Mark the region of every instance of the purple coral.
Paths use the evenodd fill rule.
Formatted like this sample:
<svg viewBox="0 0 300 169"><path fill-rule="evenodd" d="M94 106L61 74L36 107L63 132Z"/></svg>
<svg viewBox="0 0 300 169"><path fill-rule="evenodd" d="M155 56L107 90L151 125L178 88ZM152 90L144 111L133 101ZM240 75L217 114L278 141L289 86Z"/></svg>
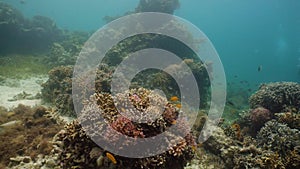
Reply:
<svg viewBox="0 0 300 169"><path fill-rule="evenodd" d="M250 118L252 126L252 128L256 131L257 131L268 121L272 119L272 113L267 109L263 107L258 107L256 108L251 110L250 113Z"/></svg>

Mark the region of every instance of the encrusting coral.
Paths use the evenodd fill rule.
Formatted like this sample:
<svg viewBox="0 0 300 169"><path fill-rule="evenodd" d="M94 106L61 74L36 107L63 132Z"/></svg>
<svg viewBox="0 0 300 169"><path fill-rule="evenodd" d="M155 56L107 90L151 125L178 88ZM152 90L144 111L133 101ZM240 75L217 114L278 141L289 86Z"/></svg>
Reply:
<svg viewBox="0 0 300 169"><path fill-rule="evenodd" d="M128 169L149 168L165 169L170 168L181 169L192 159L194 152L195 142L194 138L189 131L189 127L184 119L178 118L179 110L169 103L161 96L143 88L132 89L124 93L120 93L114 96L105 93L99 94L94 94L85 105L79 118L84 127L82 128L78 121L74 121L66 126L66 129L59 134L59 138L63 143L63 150L60 156L62 168L69 168L72 166L79 168L109 168L107 167ZM122 151L122 149L135 144L135 141L129 140L122 140L122 134L132 138L150 138L163 132L167 133L165 140L161 140L157 142L157 149L162 148L158 145L168 145L168 150L160 154L142 158L130 158L117 155L106 151L105 147L98 146L88 137L92 135L95 142L103 141L115 147L117 146L121 149L115 151ZM152 115L158 117L153 121L140 123L130 120L119 113L118 109L125 111L131 115L137 115L141 119ZM163 106L163 113L158 113L159 109L151 107L150 100L155 104L159 104ZM175 133L168 130L173 125L177 125L178 127ZM112 98L117 99L120 107L115 107ZM96 113L100 113L105 120L98 117ZM99 131L103 136L97 136ZM180 136L184 133L188 133L184 136ZM84 132L83 128L89 130ZM141 114L136 114L138 110ZM139 151L147 151L147 149ZM113 132L114 129L117 133ZM92 125L96 123L98 125ZM106 123L110 126L109 128Z"/></svg>

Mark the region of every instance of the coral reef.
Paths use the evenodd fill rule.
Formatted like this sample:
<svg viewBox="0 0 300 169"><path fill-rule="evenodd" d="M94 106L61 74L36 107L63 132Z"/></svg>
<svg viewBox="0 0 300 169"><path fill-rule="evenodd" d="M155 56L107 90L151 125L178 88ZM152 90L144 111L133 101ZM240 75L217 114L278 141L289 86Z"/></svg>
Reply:
<svg viewBox="0 0 300 169"><path fill-rule="evenodd" d="M140 0L138 5L135 9L134 11L129 11L122 15L124 16L135 13L146 12L159 12L163 13L174 14L175 10L179 8L180 6L179 0ZM107 23L108 23L112 21L121 17L123 16L106 16L102 19Z"/></svg>
<svg viewBox="0 0 300 169"><path fill-rule="evenodd" d="M62 41L53 43L50 49L50 52L45 59L44 62L51 67L65 65L74 65L76 61L78 55L81 50L83 45L88 38L90 34L83 32L69 32L65 31L64 34L64 38Z"/></svg>
<svg viewBox="0 0 300 169"><path fill-rule="evenodd" d="M1 54L15 53L16 51L23 54L25 53L44 52L48 50L48 46L52 44L53 42L62 40L64 38L61 30L57 28L56 24L50 19L46 17L40 16L35 16L31 19L27 19L23 17L23 16L20 12L9 5L2 2L0 4L0 37L1 35L0 44L0 48Z"/></svg>
<svg viewBox="0 0 300 169"><path fill-rule="evenodd" d="M48 74L49 74L49 79L44 83L42 85L43 88L41 92L42 94L42 99L46 102L52 103L57 109L58 112L62 115L70 116L74 116L75 115L72 97L71 98L72 90L72 83L73 67L71 66L59 66L61 67L56 67L50 70Z"/></svg>
<svg viewBox="0 0 300 169"><path fill-rule="evenodd" d="M276 113L288 111L288 110L293 108L299 111L300 105L300 85L299 83L289 82L274 82L276 83L262 84L259 89L259 90L252 95L249 100L251 108L255 108L259 106L261 106L265 108L270 110L272 113Z"/></svg>
<svg viewBox="0 0 300 169"><path fill-rule="evenodd" d="M168 145L168 151L158 155L144 158L130 158L117 155L109 152L105 154L105 147L98 147L86 134L86 133L76 120L66 126L65 130L61 132L59 137L63 144L63 150L60 156L62 168L68 168L72 166L79 168L109 168L109 167L116 168L160 168L164 169L169 168L182 168L193 158L195 144L193 136L188 131L188 127L183 119L177 119L178 111L172 104L168 104L162 97L143 88L133 89L124 93L120 93L115 96L115 99L119 100L121 111L127 110L129 114L136 109L143 112L138 117L139 120L149 116L158 116L155 121L147 123L138 123L130 120L121 115L113 103L111 94L94 94L86 104L80 116L81 124L85 124L84 129L88 128L88 135L96 136L97 141L104 141L115 146L119 144L122 149L135 143L129 140L125 141L120 139L120 135L126 135L132 138L146 138L154 136L163 132L167 132L167 139L161 141ZM150 99L156 103L165 106L161 115L157 109L150 106ZM174 133L166 130L173 125L175 120L179 130ZM97 119L97 114L99 107L103 110L101 113L105 120ZM97 137L98 132L104 132L103 137ZM184 133L188 132L187 136L181 137L178 133ZM118 131L119 135L112 131L112 129ZM107 121L112 128L107 128ZM133 104L134 108L129 106L129 102ZM175 140L179 140L178 144L174 144ZM97 122L97 126L92 124ZM156 148L161 148L158 144Z"/></svg>
<svg viewBox="0 0 300 169"><path fill-rule="evenodd" d="M41 92L42 94L42 98L45 102L53 104L59 114L65 116L75 117L76 115L74 108L72 97L72 82L73 70L73 66L61 66L53 68L49 71L48 76L49 74L49 79L44 83L42 85L43 88ZM108 66L104 64L100 64L99 68L96 74L95 87L97 92L110 92L110 87L111 89L110 83L112 78L113 68ZM92 94L86 93L86 96L80 96L86 98L87 98ZM80 82L85 80L84 77L80 79L76 79ZM88 89L93 88L93 86L86 86Z"/></svg>
<svg viewBox="0 0 300 169"><path fill-rule="evenodd" d="M37 159L39 154L43 156L49 154L52 150L52 144L51 142L54 135L64 127L59 124L57 124L55 120L47 117L47 109L43 107L39 107L31 108L23 105L19 105L19 106L9 112L5 111L0 113L0 124L2 124L0 128L0 137L1 141L0 148L0 163L5 166L13 167L21 162L28 163ZM23 158L23 160L19 161L13 158L17 156L28 156L28 158Z"/></svg>
<svg viewBox="0 0 300 169"><path fill-rule="evenodd" d="M164 13L173 14L175 10L179 8L179 0L140 0L139 4L136 9L135 11L138 12L160 12Z"/></svg>

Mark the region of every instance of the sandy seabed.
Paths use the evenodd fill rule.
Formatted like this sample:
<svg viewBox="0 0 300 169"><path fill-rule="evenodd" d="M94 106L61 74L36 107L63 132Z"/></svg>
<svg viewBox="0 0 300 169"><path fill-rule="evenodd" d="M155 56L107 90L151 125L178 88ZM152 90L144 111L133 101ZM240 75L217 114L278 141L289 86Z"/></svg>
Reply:
<svg viewBox="0 0 300 169"><path fill-rule="evenodd" d="M23 104L27 106L32 106L30 107L41 104L41 99L32 99L32 96L33 97L40 93L42 88L41 85L44 82L49 78L45 75L46 76L41 76L31 77L24 79L12 79L8 78L4 80L1 81L0 86L0 94L1 92L0 99L0 106L2 106L8 109L11 109L18 106L19 104ZM28 97L23 98L17 97L17 96L22 94L25 93Z"/></svg>

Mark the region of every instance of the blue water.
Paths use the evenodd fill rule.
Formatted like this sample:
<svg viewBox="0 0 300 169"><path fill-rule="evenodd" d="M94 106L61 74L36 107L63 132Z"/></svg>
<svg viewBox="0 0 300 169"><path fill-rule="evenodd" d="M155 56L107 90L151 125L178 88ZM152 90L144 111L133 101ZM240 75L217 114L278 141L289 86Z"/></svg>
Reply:
<svg viewBox="0 0 300 169"><path fill-rule="evenodd" d="M248 81L252 86L263 82L278 81L293 81L300 82L300 0L180 0L181 5L175 14L188 20L194 24L204 32L211 40L219 54L224 66L228 81L236 82L243 81ZM24 0L25 3L20 3L20 0L2 0L20 9L25 16L30 17L37 15L43 15L51 18L62 28L74 30L95 31L106 23L101 19L107 15L111 16L120 15L135 8L138 4L138 0L66 0ZM260 65L262 71L257 71Z"/></svg>

